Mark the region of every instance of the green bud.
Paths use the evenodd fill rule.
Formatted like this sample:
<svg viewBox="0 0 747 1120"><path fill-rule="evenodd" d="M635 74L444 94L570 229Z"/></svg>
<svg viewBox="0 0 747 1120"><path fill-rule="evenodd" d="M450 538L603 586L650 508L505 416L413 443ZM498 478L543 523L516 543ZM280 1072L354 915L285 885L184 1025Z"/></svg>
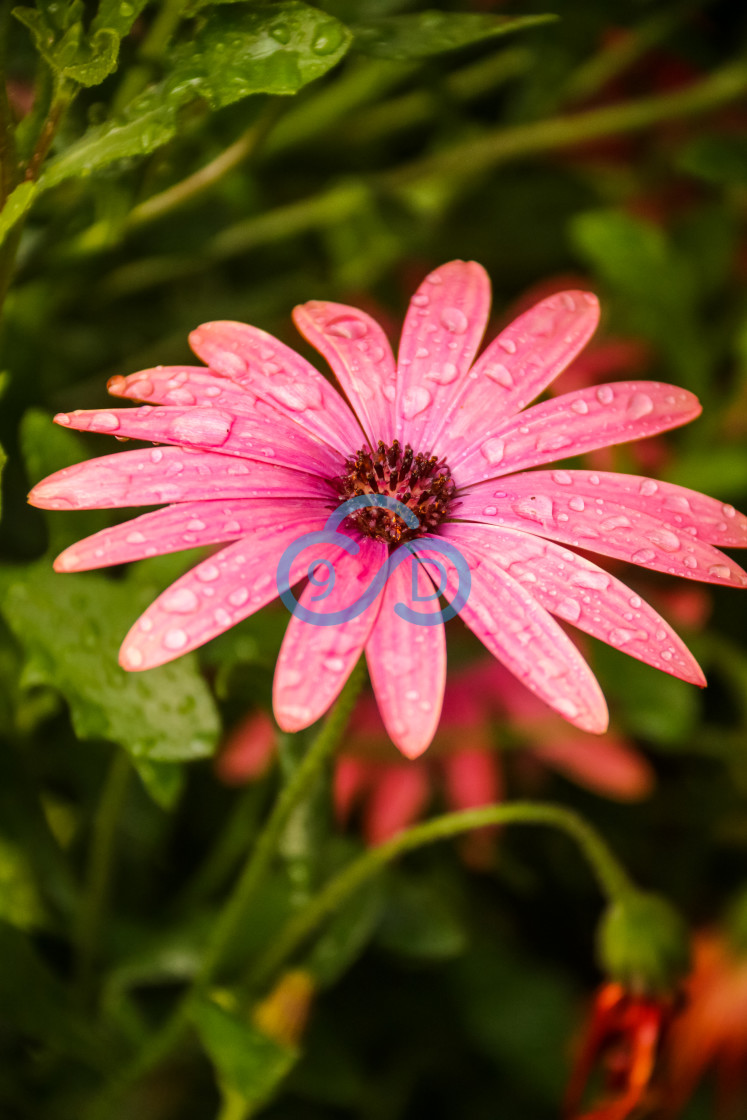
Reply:
<svg viewBox="0 0 747 1120"><path fill-rule="evenodd" d="M663 994L669 992L688 970L690 958L688 929L679 914L666 900L652 893L634 892L609 905L603 915L597 933L597 949L599 961L605 972L629 991L644 994Z"/></svg>

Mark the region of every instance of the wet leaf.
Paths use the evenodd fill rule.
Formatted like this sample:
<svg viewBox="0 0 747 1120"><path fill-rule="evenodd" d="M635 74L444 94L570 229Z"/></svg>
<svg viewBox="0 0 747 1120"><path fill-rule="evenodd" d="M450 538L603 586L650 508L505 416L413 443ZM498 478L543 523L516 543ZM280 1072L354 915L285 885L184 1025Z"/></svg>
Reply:
<svg viewBox="0 0 747 1120"><path fill-rule="evenodd" d="M517 17L476 13L447 12L432 10L371 20L354 26L355 46L360 52L379 58L402 61L425 58L557 20L554 14L546 14Z"/></svg>

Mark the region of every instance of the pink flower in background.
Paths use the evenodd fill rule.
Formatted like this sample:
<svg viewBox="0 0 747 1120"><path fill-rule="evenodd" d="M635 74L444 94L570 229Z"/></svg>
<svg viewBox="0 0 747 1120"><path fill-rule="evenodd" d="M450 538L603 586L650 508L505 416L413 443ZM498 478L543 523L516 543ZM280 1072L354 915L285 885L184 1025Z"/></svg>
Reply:
<svg viewBox="0 0 747 1120"><path fill-rule="evenodd" d="M464 809L495 803L504 798L503 754L492 745L496 733L515 744L517 760L533 764L539 772L554 771L597 794L621 801L634 801L649 795L655 779L648 762L627 741L609 732L602 738L574 729L517 682L515 677L494 659L485 658L451 674L446 686L441 720L428 756L413 763L402 759L392 747L374 699L367 696L358 702L351 718L344 750L335 762L334 801L338 820L344 824L357 804L363 807L363 834L370 845L380 844L421 817L439 787L449 808ZM227 784L240 784L254 780L267 770L276 747L271 720L264 712L252 712L232 730L215 762L218 777ZM484 829L463 838L465 854L472 864L482 866L492 860L495 829Z"/></svg>
<svg viewBox="0 0 747 1120"><path fill-rule="evenodd" d="M413 536L450 542L470 565L473 585L460 617L492 653L539 697L579 728L598 733L607 727L606 703L591 670L553 615L665 671L702 686L705 678L688 650L662 617L614 577L572 550L576 547L691 579L734 586L747 585L747 575L715 546L747 546L747 519L722 503L681 487L631 475L541 467L558 459L672 429L697 417L701 408L692 393L659 382L625 381L577 390L527 408L584 347L598 323L598 301L590 294L571 290L545 299L502 331L475 362L491 304L488 276L475 262L453 261L428 275L410 302L396 365L384 332L364 311L330 302L312 302L295 309L295 324L330 364L348 401L307 361L264 331L240 323L215 321L193 331L190 344L206 366L162 367L111 380L113 394L149 402L144 407L73 412L55 418L65 426L167 445L120 452L60 471L34 487L29 500L44 508L71 509L166 504L163 508L85 539L60 554L56 569L70 573L196 546L232 542L185 574L155 600L125 637L120 656L124 668L143 671L192 650L277 598L277 561L300 535L322 529L332 508L353 495L381 494L406 503L420 521L415 532L387 509L359 510L344 524L359 552L331 551L337 580L321 605L324 612L342 610L358 600L395 547ZM411 758L429 746L438 725L446 673L445 626L416 626L394 612L395 604L414 602L407 565L398 567L374 602L359 616L339 626L315 626L292 615L276 666L273 703L279 726L291 732L308 726L326 712L364 650L376 699L390 738ZM313 610L318 591L310 581L299 602ZM432 586L423 563L417 565L418 593Z"/></svg>

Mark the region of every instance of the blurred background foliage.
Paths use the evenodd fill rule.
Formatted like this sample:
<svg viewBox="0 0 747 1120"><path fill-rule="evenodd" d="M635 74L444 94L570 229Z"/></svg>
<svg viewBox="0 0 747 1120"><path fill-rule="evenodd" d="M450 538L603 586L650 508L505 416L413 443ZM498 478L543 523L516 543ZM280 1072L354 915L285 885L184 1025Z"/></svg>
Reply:
<svg viewBox="0 0 747 1120"><path fill-rule="evenodd" d="M187 332L202 320L240 318L306 352L289 325L292 305L315 297L363 305L396 337L409 294L428 269L453 257L479 259L494 280L494 330L534 294L582 283L601 295L605 317L593 350L600 370L676 382L701 396L705 414L694 425L640 447L615 448L606 465L680 482L747 509L747 8L725 0L559 0L550 10L540 1L456 0L428 10L417 0L335 0L219 3L208 0L45 0L13 9L3 0L0 33L8 97L0 92L0 289L3 293L0 436L4 452L0 586L0 1111L7 1120L242 1118L258 1107L275 1120L474 1120L557 1117L573 1044L596 974L592 941L601 901L575 850L556 834L506 831L477 870L450 844L418 852L355 895L298 960L315 997L302 1043L271 1026L274 1005L249 1019L239 981L288 916L364 842L354 820L344 831L333 818L326 784L290 820L275 868L224 957L216 993L192 1009L190 1032L142 1077L123 1078L201 962L207 936L279 784L297 765L305 743L280 742L279 762L242 789L224 785L208 757L248 711L269 711L272 669L286 621L283 609L270 607L195 654L141 676L119 670L115 651L139 609L195 559L180 553L101 575L55 576L50 560L66 544L113 521L108 511L44 515L24 504L28 486L55 469L111 448L102 436L79 437L51 426L53 411L104 405L107 376L189 359ZM747 844L747 599L720 587L678 597L669 578L621 572L678 626L710 677L704 694L595 642L587 645L618 729L654 766L656 789L634 805L599 797L555 772L525 772L521 739L506 719L492 722L492 748L504 752L508 796L531 789L584 811L642 884L675 899L693 927L712 924L744 881ZM466 665L477 652L457 622L450 633L451 665ZM708 1084L689 1105L688 1120L713 1115Z"/></svg>

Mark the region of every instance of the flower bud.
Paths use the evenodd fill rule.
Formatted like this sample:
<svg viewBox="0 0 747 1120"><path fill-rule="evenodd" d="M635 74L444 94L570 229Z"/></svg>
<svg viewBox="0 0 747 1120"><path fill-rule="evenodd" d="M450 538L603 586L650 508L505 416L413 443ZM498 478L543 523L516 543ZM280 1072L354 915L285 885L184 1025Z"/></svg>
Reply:
<svg viewBox="0 0 747 1120"><path fill-rule="evenodd" d="M597 933L597 947L600 964L608 975L633 993L660 993L670 991L689 968L689 940L687 927L678 913L667 901L655 894L634 892L610 904L602 917Z"/></svg>

